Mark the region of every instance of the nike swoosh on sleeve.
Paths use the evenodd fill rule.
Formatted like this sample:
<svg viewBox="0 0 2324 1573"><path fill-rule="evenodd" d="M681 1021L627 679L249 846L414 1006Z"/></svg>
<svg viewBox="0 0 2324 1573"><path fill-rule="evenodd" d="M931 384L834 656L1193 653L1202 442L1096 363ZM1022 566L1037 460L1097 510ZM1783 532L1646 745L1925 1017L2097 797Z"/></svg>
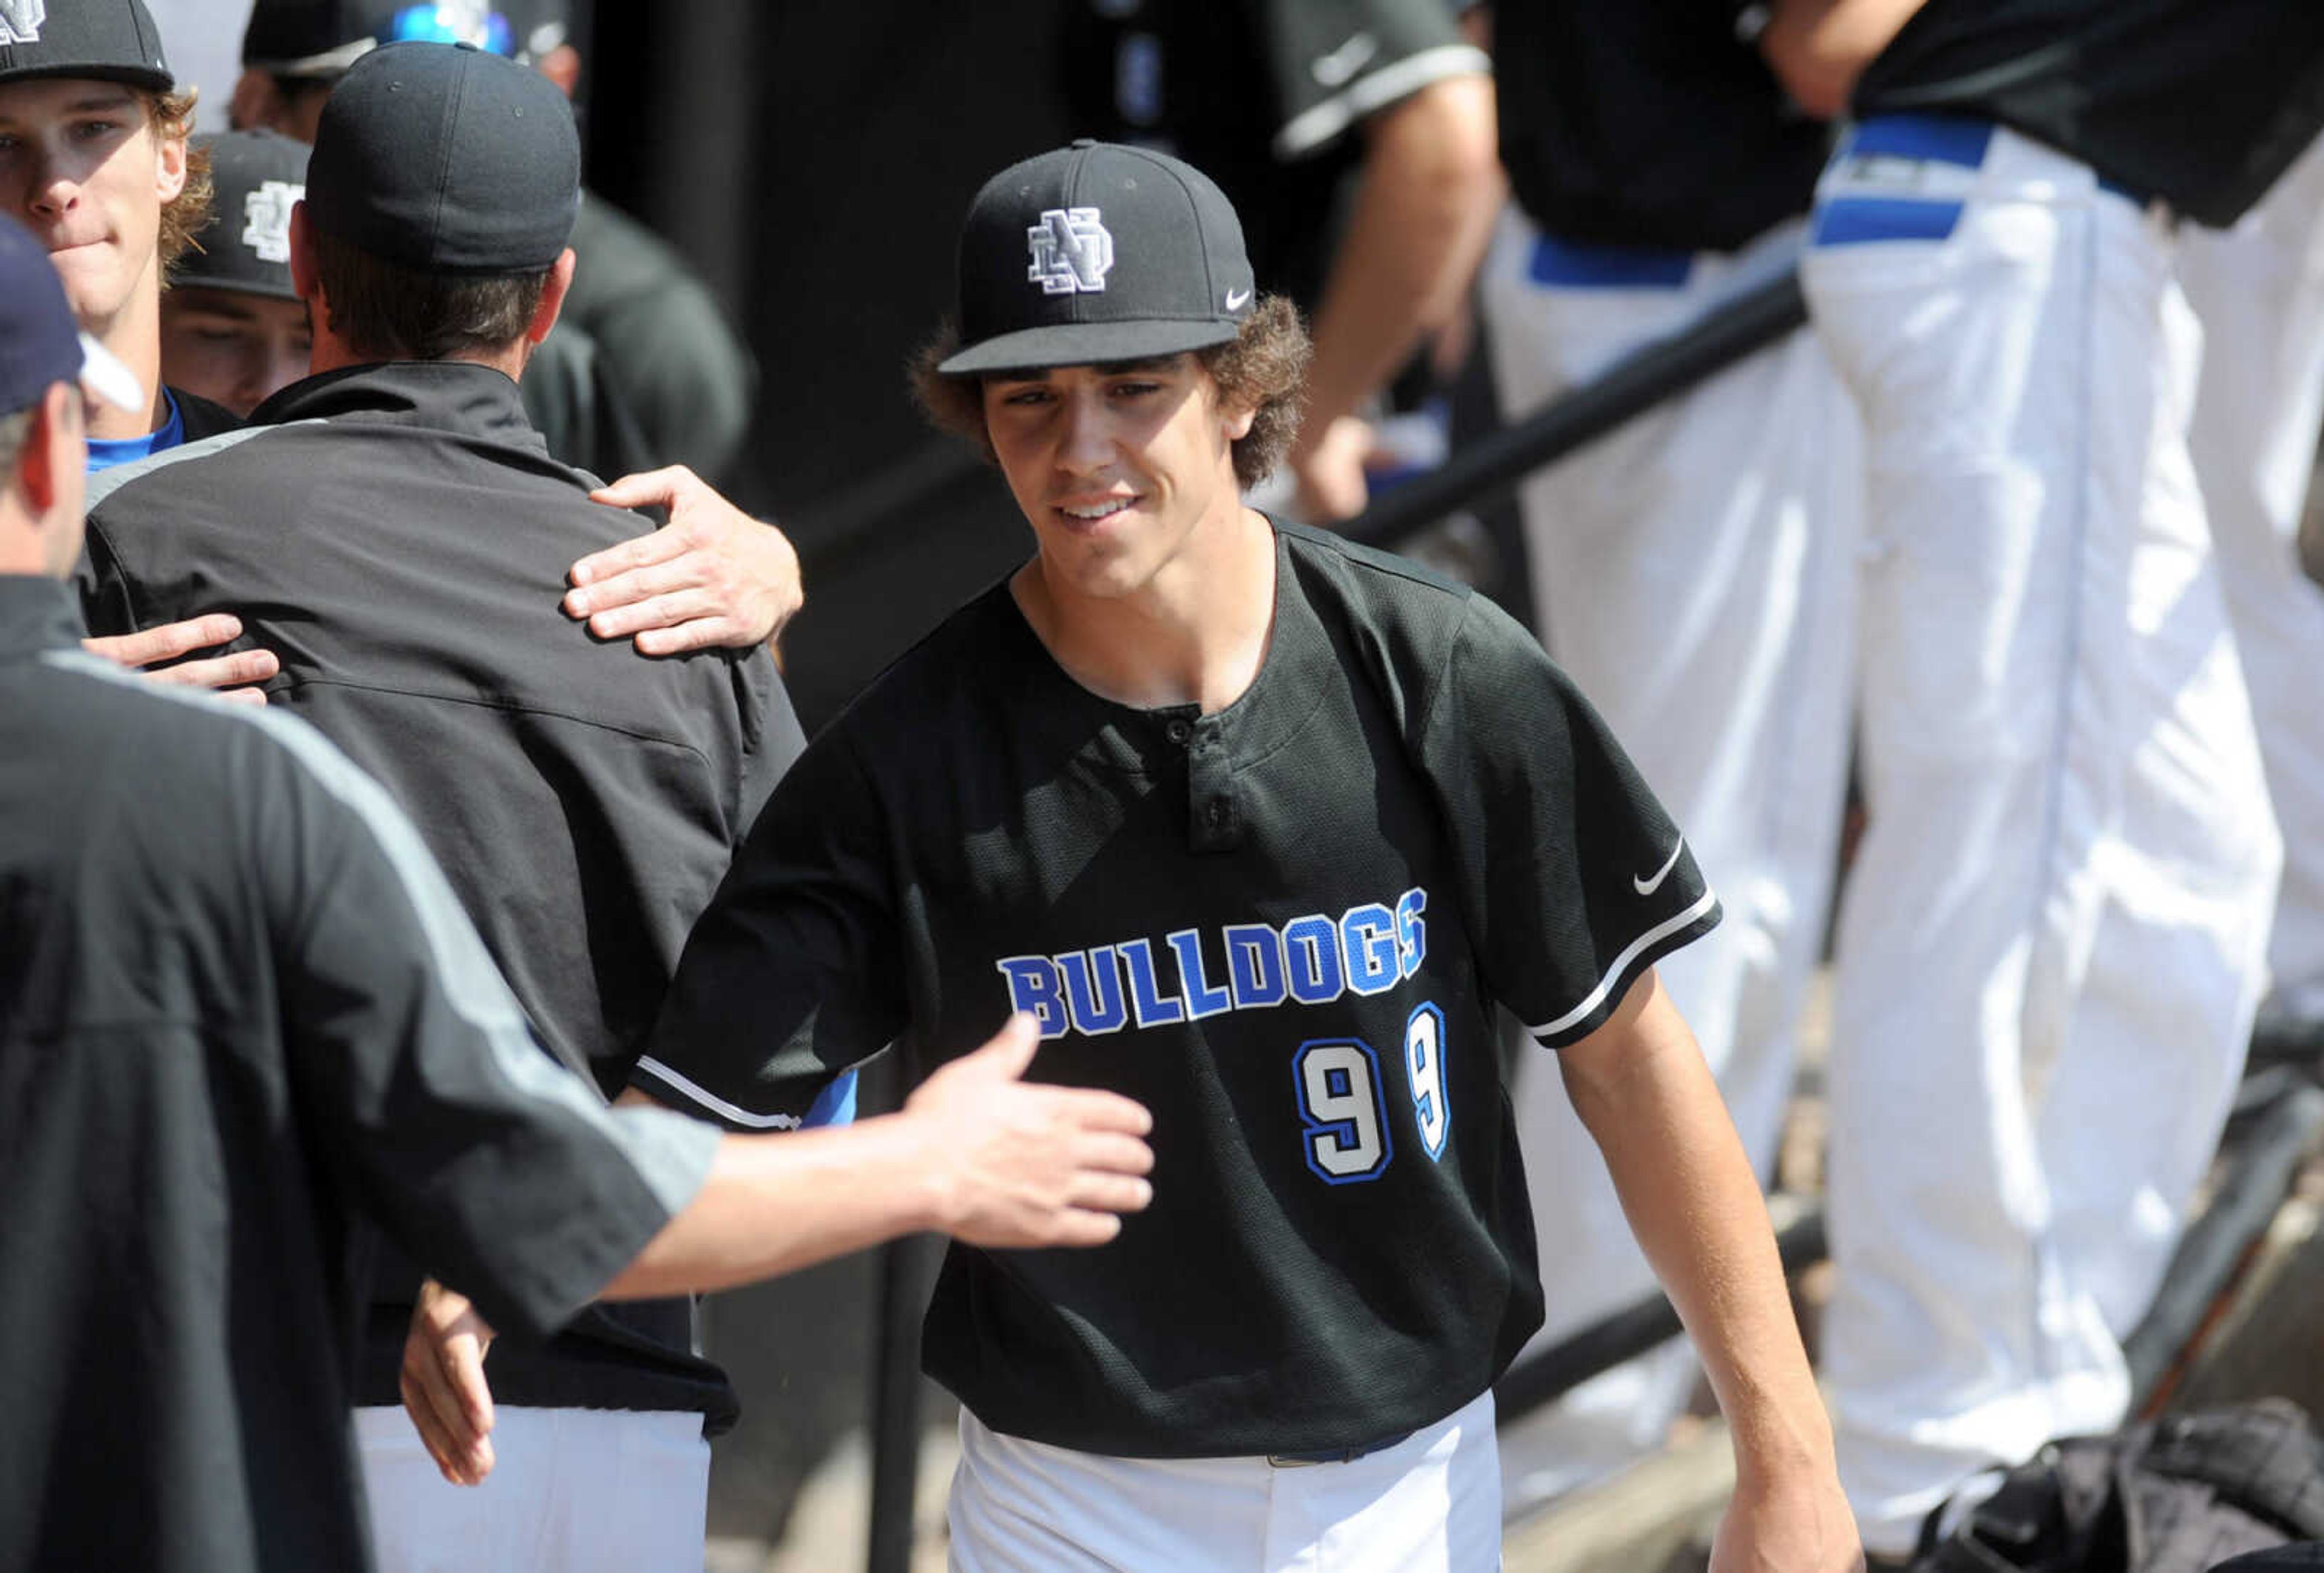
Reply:
<svg viewBox="0 0 2324 1573"><path fill-rule="evenodd" d="M1661 886L1674 868L1684 848L1684 840L1682 835L1665 864L1648 879L1633 875L1633 886L1640 896L1651 896Z"/></svg>

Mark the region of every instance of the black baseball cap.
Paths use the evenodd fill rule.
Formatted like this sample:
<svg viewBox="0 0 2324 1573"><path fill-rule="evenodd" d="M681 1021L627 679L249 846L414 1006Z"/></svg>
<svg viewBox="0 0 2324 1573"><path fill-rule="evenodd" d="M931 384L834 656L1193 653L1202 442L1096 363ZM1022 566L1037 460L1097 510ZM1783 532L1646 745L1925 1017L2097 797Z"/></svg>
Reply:
<svg viewBox="0 0 2324 1573"><path fill-rule="evenodd" d="M0 82L39 78L108 80L166 93L176 84L163 51L160 32L142 0L0 0Z"/></svg>
<svg viewBox="0 0 2324 1573"><path fill-rule="evenodd" d="M1184 162L1151 150L1084 140L1005 169L982 188L964 222L958 256L958 310L963 347L936 368L947 376L1148 358L1224 343L1235 338L1257 292L1240 226L1227 198L1211 180Z"/></svg>
<svg viewBox="0 0 2324 1573"><path fill-rule="evenodd" d="M336 79L373 49L395 42L466 42L504 56L515 53L514 25L503 11L479 0L255 0L243 40L242 64L276 76Z"/></svg>
<svg viewBox="0 0 2324 1573"><path fill-rule="evenodd" d="M579 201L580 148L570 106L555 86L535 71L466 45L408 42L382 46L352 66L324 107L308 168L307 211L317 229L382 259L415 269L459 273L511 273L544 270L555 263L570 236Z"/></svg>
<svg viewBox="0 0 2324 1573"><path fill-rule="evenodd" d="M290 211L303 198L309 149L297 140L266 130L250 130L197 139L210 153L215 194L210 222L171 270L171 281L178 285L226 290L287 299L297 299L288 266Z"/></svg>
<svg viewBox="0 0 2324 1573"><path fill-rule="evenodd" d="M77 382L107 401L125 409L138 409L145 403L140 383L128 368L78 328L45 247L13 219L0 215L0 417L10 416L38 403L50 387L60 382Z"/></svg>

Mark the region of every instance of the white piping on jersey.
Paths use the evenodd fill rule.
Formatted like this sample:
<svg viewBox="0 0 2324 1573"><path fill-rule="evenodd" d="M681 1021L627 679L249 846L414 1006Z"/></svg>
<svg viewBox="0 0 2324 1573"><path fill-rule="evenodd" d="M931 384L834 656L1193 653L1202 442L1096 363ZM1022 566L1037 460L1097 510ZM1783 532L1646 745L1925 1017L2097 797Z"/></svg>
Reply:
<svg viewBox="0 0 2324 1573"><path fill-rule="evenodd" d="M1716 893L1707 888L1698 901L1683 911L1646 930L1626 947L1590 994L1572 1010L1546 1024L1527 1027L1527 1032L1537 1038L1553 1036L1588 1018L1603 1002L1608 994L1633 963L1647 948L1700 919L1716 905Z"/></svg>
<svg viewBox="0 0 2324 1573"><path fill-rule="evenodd" d="M1464 42L1425 50L1358 79L1346 90L1311 106L1278 129L1272 146L1277 157L1294 158L1318 149L1360 119L1439 80L1457 76L1490 74L1490 60L1483 52Z"/></svg>
<svg viewBox="0 0 2324 1573"><path fill-rule="evenodd" d="M785 1114L757 1114L718 1096L653 1057L641 1054L635 1062L635 1068L657 1078L675 1092L736 1124L760 1130L790 1130L801 1127L802 1116Z"/></svg>

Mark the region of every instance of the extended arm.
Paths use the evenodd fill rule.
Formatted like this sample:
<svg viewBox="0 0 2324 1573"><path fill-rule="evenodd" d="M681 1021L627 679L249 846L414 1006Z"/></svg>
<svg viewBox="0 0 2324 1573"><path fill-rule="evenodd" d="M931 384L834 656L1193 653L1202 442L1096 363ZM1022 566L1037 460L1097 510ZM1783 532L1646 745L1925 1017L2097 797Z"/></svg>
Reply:
<svg viewBox="0 0 2324 1573"><path fill-rule="evenodd" d="M1837 1482L1831 1431L1797 1333L1759 1187L1692 1034L1651 970L1637 981L1604 1026L1561 1052L1561 1069L1575 1109L1600 1148L1633 1231L1694 1341L1731 1429L1738 1466L1738 1488L1720 1531L1712 1565L1717 1573L1764 1568L1840 1570L1862 1566L1854 1524Z"/></svg>
<svg viewBox="0 0 2324 1573"><path fill-rule="evenodd" d="M796 1270L909 1233L934 1229L982 1246L1025 1248L1100 1245L1120 1232L1119 1213L1141 1209L1150 1198L1149 1117L1139 1105L1111 1093L1022 1083L1038 1039L1031 1018L1018 1015L991 1044L933 1074L897 1114L840 1128L724 1139L703 1189L604 1290L604 1299L636 1298L727 1287ZM492 1405L482 1361L493 1332L461 1296L429 1284L415 1309L400 1381L406 1408L440 1470L454 1484L476 1484L492 1469ZM632 1087L622 1104L650 1102Z"/></svg>
<svg viewBox="0 0 2324 1573"><path fill-rule="evenodd" d="M1758 45L1772 69L1801 107L1820 119L1835 119L1846 111L1858 78L1920 7L1924 0L1775 0Z"/></svg>
<svg viewBox="0 0 2324 1573"><path fill-rule="evenodd" d="M1315 313L1307 412L1288 461L1299 483L1303 511L1318 523L1352 516L1366 504L1361 466L1369 430L1355 414L1363 401L1394 376L1425 333L1442 329L1457 315L1488 238L1501 194L1492 85L1483 74L1463 74L1436 80L1368 117L1361 129L1367 150L1351 217Z"/></svg>

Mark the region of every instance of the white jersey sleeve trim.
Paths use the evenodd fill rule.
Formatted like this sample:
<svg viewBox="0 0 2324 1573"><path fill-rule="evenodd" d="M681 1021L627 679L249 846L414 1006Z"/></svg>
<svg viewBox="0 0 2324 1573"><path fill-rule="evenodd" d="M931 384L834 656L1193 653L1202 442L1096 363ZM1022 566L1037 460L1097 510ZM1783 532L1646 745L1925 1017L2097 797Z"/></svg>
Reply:
<svg viewBox="0 0 2324 1573"><path fill-rule="evenodd" d="M1273 150L1279 158L1296 159L1326 145L1359 120L1441 79L1457 76L1490 75L1490 58L1466 43L1442 45L1403 58L1354 81L1345 91L1312 106L1277 129Z"/></svg>
<svg viewBox="0 0 2324 1573"><path fill-rule="evenodd" d="M1646 930L1625 948L1589 995L1569 1012L1545 1024L1528 1026L1526 1030L1536 1038L1554 1037L1592 1015L1604 1003L1610 990L1624 977L1634 962L1653 945L1700 920L1717 906L1716 893L1707 888L1698 901L1683 911Z"/></svg>
<svg viewBox="0 0 2324 1573"><path fill-rule="evenodd" d="M635 1063L635 1070L646 1074L682 1097L734 1124L754 1130L790 1130L801 1127L803 1117L786 1114L755 1114L717 1096L651 1056L641 1054Z"/></svg>

